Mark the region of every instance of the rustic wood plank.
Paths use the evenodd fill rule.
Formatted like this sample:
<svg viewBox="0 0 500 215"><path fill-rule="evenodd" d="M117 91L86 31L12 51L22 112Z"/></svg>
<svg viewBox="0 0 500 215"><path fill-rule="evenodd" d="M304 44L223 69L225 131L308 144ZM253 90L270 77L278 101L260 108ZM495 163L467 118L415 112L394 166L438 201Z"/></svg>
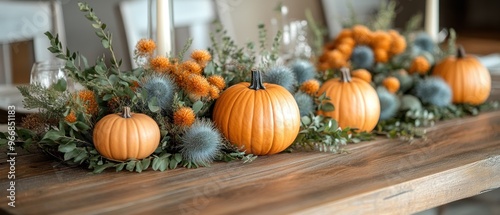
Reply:
<svg viewBox="0 0 500 215"><path fill-rule="evenodd" d="M182 169L164 172L147 171L140 174L134 173L109 171L102 174L93 175L83 168L71 168L63 166L43 155L24 155L18 157L16 187L16 209L7 207L5 197L0 200L0 208L15 214L134 214L162 213L169 214L189 213L248 214L315 213L327 211L350 214L355 213L389 213L402 214L415 212L500 187L500 110L473 117L446 121L428 129L429 133L426 138L411 143L397 140L381 139L349 146L350 154L336 155L325 153L295 153L261 157L249 164L238 162L213 164L210 168ZM7 179L1 178L2 187Z"/></svg>

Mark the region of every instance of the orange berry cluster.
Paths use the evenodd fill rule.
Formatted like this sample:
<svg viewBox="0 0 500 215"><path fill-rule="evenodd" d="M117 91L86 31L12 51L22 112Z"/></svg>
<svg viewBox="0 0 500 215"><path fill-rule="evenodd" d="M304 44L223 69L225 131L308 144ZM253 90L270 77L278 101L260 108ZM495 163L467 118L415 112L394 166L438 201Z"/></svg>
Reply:
<svg viewBox="0 0 500 215"><path fill-rule="evenodd" d="M371 48L374 54L375 62L385 63L394 55L402 53L406 48L407 45L404 37L394 30L382 31L381 30L373 31L362 25L357 25L349 29L343 29L334 40L325 45L323 52L319 59L318 70L323 71L330 69L335 69L347 66L352 53L354 49L357 45L365 45Z"/></svg>

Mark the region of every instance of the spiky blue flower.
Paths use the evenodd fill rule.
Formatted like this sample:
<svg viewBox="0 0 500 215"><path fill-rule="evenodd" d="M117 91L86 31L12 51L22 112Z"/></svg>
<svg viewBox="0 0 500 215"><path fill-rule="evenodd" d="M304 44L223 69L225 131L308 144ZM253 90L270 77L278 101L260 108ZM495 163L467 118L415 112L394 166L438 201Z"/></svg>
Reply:
<svg viewBox="0 0 500 215"><path fill-rule="evenodd" d="M222 143L222 138L219 132L209 120L197 120L192 126L187 129L185 133L181 138L182 144L180 152L184 160L190 161L199 165L205 166L212 162L216 156L219 150Z"/></svg>
<svg viewBox="0 0 500 215"><path fill-rule="evenodd" d="M290 66L292 71L294 74L299 85L306 81L314 78L316 74L316 69L314 65L309 61L305 60L296 60L292 62Z"/></svg>
<svg viewBox="0 0 500 215"><path fill-rule="evenodd" d="M362 45L354 48L354 49L351 56L351 61L355 69L356 68L371 68L375 61L373 51L370 47Z"/></svg>
<svg viewBox="0 0 500 215"><path fill-rule="evenodd" d="M144 80L141 84L142 89L146 91L145 99L149 102L154 98L156 98L159 106L162 110L170 111L172 108L173 99L176 86L173 82L168 76L162 75L152 75Z"/></svg>
<svg viewBox="0 0 500 215"><path fill-rule="evenodd" d="M314 103L313 98L309 95L305 93L301 92L297 92L294 96L295 99L298 105L300 113L301 116L305 116L310 114L310 113L314 112Z"/></svg>
<svg viewBox="0 0 500 215"><path fill-rule="evenodd" d="M289 91L292 92L294 91L294 87L296 83L296 79L294 74L291 69L285 66L275 66L270 68L267 72L263 73L262 79L263 77L264 82L269 83L271 83L279 85L283 87Z"/></svg>
<svg viewBox="0 0 500 215"><path fill-rule="evenodd" d="M436 77L432 77L419 81L415 87L415 95L424 103L435 105L441 107L449 105L451 102L452 96L452 92L450 87L445 81L440 78Z"/></svg>
<svg viewBox="0 0 500 215"><path fill-rule="evenodd" d="M414 40L414 42L413 42L415 46L425 51L433 54L437 46L436 44L430 36L430 35L424 32L422 32L418 34L417 35Z"/></svg>
<svg viewBox="0 0 500 215"><path fill-rule="evenodd" d="M378 87L377 90L376 89L380 102L380 110L381 108L380 120L385 120L389 119L393 117L397 114L398 111L400 106L400 102L396 95L393 94L388 91L383 87Z"/></svg>

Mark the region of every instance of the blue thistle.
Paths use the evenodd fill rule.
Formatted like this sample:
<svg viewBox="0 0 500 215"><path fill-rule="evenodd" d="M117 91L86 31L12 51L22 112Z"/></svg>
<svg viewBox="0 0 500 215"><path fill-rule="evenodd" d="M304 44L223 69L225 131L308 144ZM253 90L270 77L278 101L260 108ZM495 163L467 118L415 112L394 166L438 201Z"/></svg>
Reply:
<svg viewBox="0 0 500 215"><path fill-rule="evenodd" d="M375 61L373 51L370 47L362 45L354 48L354 49L351 56L351 61L352 63L355 68L371 68Z"/></svg>
<svg viewBox="0 0 500 215"><path fill-rule="evenodd" d="M430 53L434 53L435 48L437 47L436 44L428 34L424 32L421 32L415 37L414 42L413 42L415 46L425 51Z"/></svg>
<svg viewBox="0 0 500 215"><path fill-rule="evenodd" d="M397 114L398 111L400 106L400 102L398 98L393 94L388 91L383 87L378 87L377 90L376 89L380 102L380 106L381 112L379 121L380 120L385 120L389 119L393 117Z"/></svg>
<svg viewBox="0 0 500 215"><path fill-rule="evenodd" d="M205 166L212 162L216 156L222 143L222 138L219 132L210 121L206 120L197 120L192 126L187 129L185 133L181 138L182 143L180 151L183 159L197 164Z"/></svg>
<svg viewBox="0 0 500 215"><path fill-rule="evenodd" d="M283 66L275 66L271 68L266 72L262 74L264 82L269 83L271 83L279 85L283 87L289 91L292 92L294 91L294 86L296 83L295 75L294 74L290 68Z"/></svg>
<svg viewBox="0 0 500 215"><path fill-rule="evenodd" d="M316 74L316 69L314 65L309 61L303 60L295 60L290 66L293 73L294 73L297 80L299 86L300 85L306 81L314 78Z"/></svg>
<svg viewBox="0 0 500 215"><path fill-rule="evenodd" d="M415 94L422 102L434 105L441 107L449 105L451 102L452 96L452 92L450 87L445 81L440 78L432 77L433 78L428 78L417 83L415 87Z"/></svg>
<svg viewBox="0 0 500 215"><path fill-rule="evenodd" d="M314 112L314 104L313 98L309 95L305 93L301 92L299 92L295 94L294 97L298 105L300 113L301 116L305 116L310 114L310 113Z"/></svg>
<svg viewBox="0 0 500 215"><path fill-rule="evenodd" d="M141 84L142 90L143 88L146 92L145 98L148 102L152 99L156 97L159 107L163 110L170 111L172 107L173 100L175 88L176 88L174 84L171 79L167 76L163 75L152 75L144 80Z"/></svg>

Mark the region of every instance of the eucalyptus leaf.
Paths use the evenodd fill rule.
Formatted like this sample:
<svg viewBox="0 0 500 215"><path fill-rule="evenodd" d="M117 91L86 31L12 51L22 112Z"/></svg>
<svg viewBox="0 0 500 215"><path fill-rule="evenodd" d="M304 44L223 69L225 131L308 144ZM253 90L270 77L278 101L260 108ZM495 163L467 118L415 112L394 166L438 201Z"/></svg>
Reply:
<svg viewBox="0 0 500 215"><path fill-rule="evenodd" d="M195 102L192 106L192 108L195 114L196 114L202 109L204 104L203 103L203 102L199 100Z"/></svg>
<svg viewBox="0 0 500 215"><path fill-rule="evenodd" d="M158 104L157 98L155 97L154 97L148 101L148 106L149 110L153 112L154 113L156 113L160 111L161 109Z"/></svg>
<svg viewBox="0 0 500 215"><path fill-rule="evenodd" d="M69 143L67 144L63 144L59 145L58 150L60 152L66 153L71 151L75 150L76 146L76 144L74 143Z"/></svg>

